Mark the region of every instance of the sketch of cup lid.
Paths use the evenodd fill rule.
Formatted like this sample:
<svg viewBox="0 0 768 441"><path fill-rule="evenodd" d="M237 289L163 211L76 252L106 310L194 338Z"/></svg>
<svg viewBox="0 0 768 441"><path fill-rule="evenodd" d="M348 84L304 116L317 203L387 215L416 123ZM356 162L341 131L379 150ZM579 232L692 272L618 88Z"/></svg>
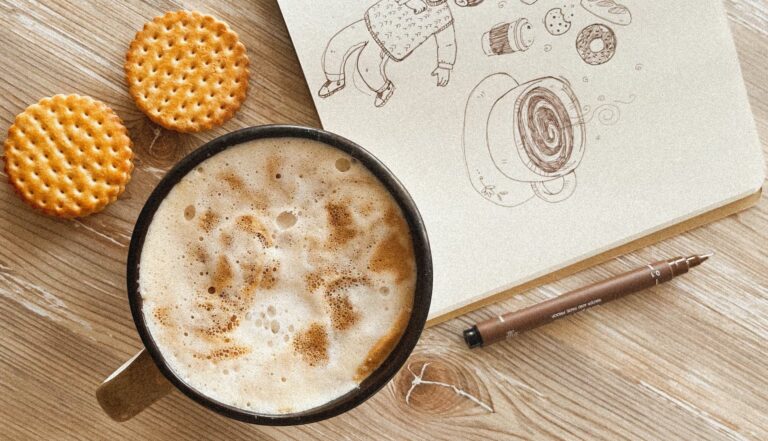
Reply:
<svg viewBox="0 0 768 441"><path fill-rule="evenodd" d="M521 18L514 23L514 47L517 47L520 51L524 51L531 47L534 41L534 32L532 27L527 18ZM513 33L510 31L510 38ZM513 41L510 41L510 45L512 45Z"/></svg>

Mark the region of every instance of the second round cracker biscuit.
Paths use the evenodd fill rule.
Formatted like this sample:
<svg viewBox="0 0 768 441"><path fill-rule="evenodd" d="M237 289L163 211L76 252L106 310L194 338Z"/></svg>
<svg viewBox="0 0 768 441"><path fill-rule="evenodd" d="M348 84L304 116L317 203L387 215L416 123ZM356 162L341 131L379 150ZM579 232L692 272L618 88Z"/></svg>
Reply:
<svg viewBox="0 0 768 441"><path fill-rule="evenodd" d="M222 124L233 116L245 99L248 86L248 59L244 45L240 42L237 34L224 23L209 15L187 11L176 11L157 17L147 24L137 34L126 55L125 72L130 93L139 108L154 122L166 128L182 132L195 132L209 129Z"/></svg>

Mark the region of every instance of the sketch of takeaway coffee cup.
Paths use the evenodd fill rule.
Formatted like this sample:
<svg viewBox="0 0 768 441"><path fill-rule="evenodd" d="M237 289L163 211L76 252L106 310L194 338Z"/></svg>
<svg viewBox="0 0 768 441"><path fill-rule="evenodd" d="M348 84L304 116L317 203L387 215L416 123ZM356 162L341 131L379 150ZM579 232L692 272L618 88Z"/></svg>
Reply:
<svg viewBox="0 0 768 441"><path fill-rule="evenodd" d="M521 204L536 196L549 203L560 202L570 197L576 189L576 170L584 154L586 136L581 106L567 81L552 77L541 78L521 84L507 74L497 73L485 78L472 91L467 102L463 142L466 165L473 188L486 199L500 206L513 207Z"/></svg>
<svg viewBox="0 0 768 441"><path fill-rule="evenodd" d="M482 36L482 44L483 50L488 56L509 54L528 50L534 42L534 31L529 21L525 18L521 18L513 22L498 24Z"/></svg>

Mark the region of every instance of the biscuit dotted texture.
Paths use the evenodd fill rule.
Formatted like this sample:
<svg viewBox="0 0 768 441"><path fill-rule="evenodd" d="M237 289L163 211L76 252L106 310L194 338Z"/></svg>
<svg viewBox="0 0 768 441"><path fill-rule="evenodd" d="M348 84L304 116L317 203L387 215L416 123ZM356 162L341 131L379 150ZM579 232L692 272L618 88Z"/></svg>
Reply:
<svg viewBox="0 0 768 441"><path fill-rule="evenodd" d="M129 91L139 108L155 123L169 129L181 132L196 132L209 129L222 124L233 116L245 99L248 86L248 60L245 47L239 40L237 34L224 23L211 16L189 11L176 11L157 17L147 24L137 34L126 55L125 70Z"/></svg>
<svg viewBox="0 0 768 441"><path fill-rule="evenodd" d="M133 169L131 141L121 120L106 104L86 96L72 95L57 95L43 99L24 110L10 127L4 145L5 171L11 184L26 203L48 215L66 218L85 216L99 211L118 198L123 192Z"/></svg>

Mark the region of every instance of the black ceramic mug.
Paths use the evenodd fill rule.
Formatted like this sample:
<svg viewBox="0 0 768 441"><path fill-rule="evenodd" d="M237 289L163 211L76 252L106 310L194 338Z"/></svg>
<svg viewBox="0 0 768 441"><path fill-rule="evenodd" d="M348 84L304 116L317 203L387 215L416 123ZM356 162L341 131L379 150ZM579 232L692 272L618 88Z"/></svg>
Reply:
<svg viewBox="0 0 768 441"><path fill-rule="evenodd" d="M432 259L427 234L420 214L413 200L398 179L378 159L358 145L338 135L312 128L282 125L271 125L242 129L212 140L184 158L169 171L149 197L139 216L132 235L127 262L127 292L133 319L145 348L106 379L96 392L100 406L115 420L126 421L172 390L174 386L190 398L208 408L228 417L250 423L268 425L291 425L315 422L335 416L354 408L372 396L386 384L404 364L415 346L426 322L430 304L432 288ZM154 215L161 203L175 185L189 172L205 160L231 147L250 141L264 138L303 138L315 140L338 149L356 159L376 176L389 191L400 207L410 228L416 264L417 276L412 313L401 339L381 365L375 370L356 388L342 396L318 407L297 413L275 415L259 414L218 402L183 382L169 367L147 328L142 311L142 301L138 286L139 266L145 237Z"/></svg>

